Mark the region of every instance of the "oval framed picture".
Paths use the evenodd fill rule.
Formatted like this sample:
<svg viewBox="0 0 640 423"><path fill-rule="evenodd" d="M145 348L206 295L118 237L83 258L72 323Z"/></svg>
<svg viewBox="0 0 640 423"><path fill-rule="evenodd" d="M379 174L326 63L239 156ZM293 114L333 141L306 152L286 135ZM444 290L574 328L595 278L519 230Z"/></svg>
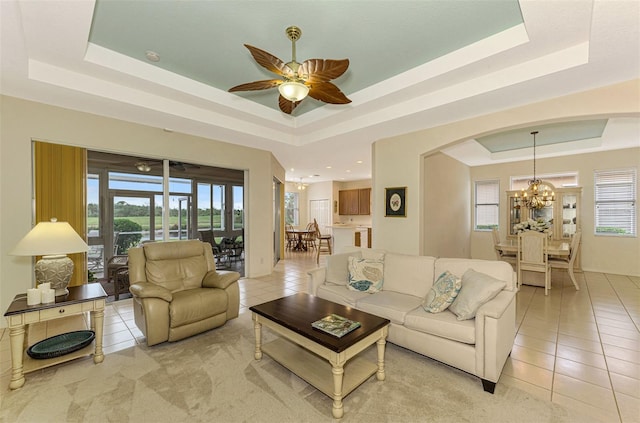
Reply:
<svg viewBox="0 0 640 423"><path fill-rule="evenodd" d="M406 187L395 187L391 188L385 188L385 200L386 198L385 215L387 217L406 217Z"/></svg>

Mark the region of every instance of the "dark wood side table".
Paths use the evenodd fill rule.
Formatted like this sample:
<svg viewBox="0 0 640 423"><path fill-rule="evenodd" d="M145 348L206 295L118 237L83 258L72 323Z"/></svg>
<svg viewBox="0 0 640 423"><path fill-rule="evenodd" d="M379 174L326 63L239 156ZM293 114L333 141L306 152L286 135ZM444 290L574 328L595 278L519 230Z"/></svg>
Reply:
<svg viewBox="0 0 640 423"><path fill-rule="evenodd" d="M27 305L26 294L20 294L15 297L4 315L8 321L11 350L12 372L9 389L17 389L23 386L25 382L24 374L40 369L75 359L79 357L89 355L93 352L93 359L96 364L101 363L104 359L102 347L105 300L107 295L101 285L97 283L68 287L69 294L55 298L55 303L41 304L31 306ZM30 324L81 314L90 311L90 327L95 333L95 339L93 344L74 352L59 357L35 360L26 354L28 340L27 331Z"/></svg>

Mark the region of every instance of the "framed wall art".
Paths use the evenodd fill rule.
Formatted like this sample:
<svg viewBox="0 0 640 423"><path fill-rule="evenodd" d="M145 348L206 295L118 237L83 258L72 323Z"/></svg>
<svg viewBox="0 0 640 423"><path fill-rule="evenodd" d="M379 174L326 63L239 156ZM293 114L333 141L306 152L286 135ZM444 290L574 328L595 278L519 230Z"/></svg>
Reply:
<svg viewBox="0 0 640 423"><path fill-rule="evenodd" d="M385 217L406 217L406 187L395 187L393 188L386 188L385 191Z"/></svg>

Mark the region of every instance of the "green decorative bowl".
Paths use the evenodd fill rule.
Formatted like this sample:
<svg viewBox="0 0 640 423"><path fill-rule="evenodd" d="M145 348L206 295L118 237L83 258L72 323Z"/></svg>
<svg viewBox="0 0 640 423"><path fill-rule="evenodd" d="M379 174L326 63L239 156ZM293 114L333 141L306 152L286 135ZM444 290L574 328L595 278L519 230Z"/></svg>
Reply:
<svg viewBox="0 0 640 423"><path fill-rule="evenodd" d="M83 348L91 343L95 337L94 331L88 330L81 330L62 334L43 340L33 345L27 349L27 354L34 359L46 359L53 358L65 355Z"/></svg>

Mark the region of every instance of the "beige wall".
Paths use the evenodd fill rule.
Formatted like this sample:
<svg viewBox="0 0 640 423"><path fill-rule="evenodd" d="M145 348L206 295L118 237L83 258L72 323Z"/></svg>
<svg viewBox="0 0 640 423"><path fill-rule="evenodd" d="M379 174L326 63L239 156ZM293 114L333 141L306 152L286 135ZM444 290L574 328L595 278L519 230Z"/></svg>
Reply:
<svg viewBox="0 0 640 423"><path fill-rule="evenodd" d="M247 196L245 205L247 246L246 267L248 276L255 277L271 273L273 260L273 213L272 182L274 177L283 181L286 173L270 152L238 146L209 139L164 131L160 129L13 98L2 95L0 102L0 224L0 306L4 310L16 294L23 293L33 285L33 267L31 258L8 256L9 252L31 228L33 211L32 196L32 164L31 139L84 147L91 149L148 157L164 157L198 164L246 170L245 180Z"/></svg>
<svg viewBox="0 0 640 423"><path fill-rule="evenodd" d="M424 158L424 223L424 245L423 254L436 257L451 257L468 258L470 253L470 242L471 226L469 222L469 216L472 211L470 199L470 168L464 164L441 153L437 153Z"/></svg>
<svg viewBox="0 0 640 423"><path fill-rule="evenodd" d="M536 170L539 174L558 173L566 171L578 171L578 184L582 189L580 217L582 233L581 250L581 268L587 270L619 274L640 275L640 238L600 236L594 235L594 197L593 174L594 170L640 167L640 148L632 148L599 153L579 154L563 157L536 160ZM471 168L471 181L491 179L499 179L501 189L501 205L499 226L502 238L506 237L507 229L506 194L503 192L509 189L510 177L530 173L532 161L528 161L475 167ZM471 257L476 258L491 259L495 257L490 233L473 231L471 239ZM640 185L636 194L636 198L640 198ZM640 221L638 214L635 221ZM640 211L637 206L636 213Z"/></svg>
<svg viewBox="0 0 640 423"><path fill-rule="evenodd" d="M514 128L532 126L540 124L585 118L597 118L623 116L640 116L640 104L637 93L640 92L640 80L633 80L622 83L557 98L465 120L375 142L373 146L373 189L374 195L373 220L375 234L374 247L410 254L423 254L425 250L425 238L429 236L425 231L426 210L424 186L427 162L422 158L426 155L432 154L443 147L475 137ZM384 208L377 205L384 194L384 187L408 186L407 218L384 218Z"/></svg>

